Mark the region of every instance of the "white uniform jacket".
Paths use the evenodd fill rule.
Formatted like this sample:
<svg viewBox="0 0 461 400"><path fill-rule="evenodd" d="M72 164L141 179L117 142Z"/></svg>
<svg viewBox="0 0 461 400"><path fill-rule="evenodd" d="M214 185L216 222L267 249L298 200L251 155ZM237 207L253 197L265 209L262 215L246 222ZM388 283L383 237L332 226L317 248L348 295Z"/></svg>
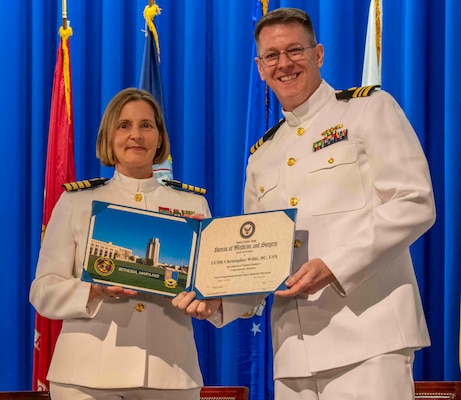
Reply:
<svg viewBox="0 0 461 400"><path fill-rule="evenodd" d="M81 281L86 239L88 231L92 199L156 211L161 207L175 210L192 211L210 216L208 204L203 196L185 192L161 185L155 178L140 180L128 178L116 172L114 176L106 185L77 192L63 193L56 205L51 216L40 252L35 279L30 289L30 301L40 314L51 319L63 319L63 327L57 342L47 379L55 382L97 388L126 388L143 387L165 389L185 389L203 386L193 334L191 318L172 306L170 298L142 293L131 298L119 299L106 299L95 304L87 304L91 284ZM135 194L142 194L141 202L135 201Z"/></svg>
<svg viewBox="0 0 461 400"><path fill-rule="evenodd" d="M245 192L245 213L295 207L298 211L296 225L297 234L304 244L295 251L293 266L294 271L310 258L321 258L338 281L313 295L288 299L275 298L271 316L272 322L275 378L309 376L313 373L358 362L374 356L404 348L419 348L430 344L428 332L408 247L431 227L436 217L431 181L426 159L416 134L396 101L384 91L377 91L368 97L338 100L333 89L324 80L311 97L292 112L283 112L286 120L271 139L262 144L249 159ZM226 315L230 307L224 302L223 314L224 323L243 310L241 299L240 305Z"/></svg>

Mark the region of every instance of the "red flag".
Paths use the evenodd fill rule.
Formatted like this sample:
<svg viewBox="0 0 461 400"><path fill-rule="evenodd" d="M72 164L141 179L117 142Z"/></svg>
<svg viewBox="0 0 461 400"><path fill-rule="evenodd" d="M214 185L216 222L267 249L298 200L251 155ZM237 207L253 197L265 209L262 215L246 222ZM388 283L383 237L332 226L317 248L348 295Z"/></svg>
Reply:
<svg viewBox="0 0 461 400"><path fill-rule="evenodd" d="M65 29L61 27L59 33L61 37L54 74L50 115L45 180L42 238L53 209L63 190L62 184L75 180L73 119L71 79L69 37L73 34L70 26ZM62 320L50 320L36 313L34 345L33 390L48 390L48 384L46 377L56 341L62 326Z"/></svg>

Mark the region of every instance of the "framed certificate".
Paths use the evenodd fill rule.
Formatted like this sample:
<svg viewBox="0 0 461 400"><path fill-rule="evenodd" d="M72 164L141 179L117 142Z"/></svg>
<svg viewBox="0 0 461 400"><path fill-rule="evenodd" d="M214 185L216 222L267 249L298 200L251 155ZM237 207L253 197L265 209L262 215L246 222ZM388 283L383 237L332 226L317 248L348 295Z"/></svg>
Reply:
<svg viewBox="0 0 461 400"><path fill-rule="evenodd" d="M82 276L83 281L120 286L136 290L173 297L185 290L195 290L198 298L206 298L271 292L284 287L284 282L291 272L296 210L281 210L225 217L208 218L201 221L97 201L93 202Z"/></svg>

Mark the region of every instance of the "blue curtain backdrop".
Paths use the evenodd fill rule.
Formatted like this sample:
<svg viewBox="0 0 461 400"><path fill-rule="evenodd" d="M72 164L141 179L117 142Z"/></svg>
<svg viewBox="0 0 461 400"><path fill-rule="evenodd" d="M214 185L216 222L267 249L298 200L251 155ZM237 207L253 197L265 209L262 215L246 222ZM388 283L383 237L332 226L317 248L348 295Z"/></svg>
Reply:
<svg viewBox="0 0 461 400"><path fill-rule="evenodd" d="M411 248L432 339L431 347L417 353L414 377L419 380L461 380L458 358L459 346L461 267L460 207L461 189L460 141L458 131L461 124L461 40L461 3L457 0L383 0L383 88L391 93L402 106L421 139L431 167L438 213L436 225ZM208 189L207 197L214 215L219 216L240 213L247 149L265 130L260 106L254 97L261 89L253 71L253 28L258 9L256 0L235 0L231 1L193 0L184 1L156 0L163 12L155 19L160 41L161 62L166 118L171 139L175 178ZM40 242L46 146L52 83L61 22L61 0L40 0L32 2L0 2L0 84L1 90L0 103L2 150L0 177L2 188L0 203L2 258L2 276L0 332L0 391L31 388L34 311L28 301L29 286L34 274ZM138 86L145 41L143 10L148 0L107 0L93 1L67 0L68 14L74 34L70 39L75 123L75 156L77 179L111 175L111 171L101 166L95 156L95 142L101 114L111 97L123 87ZM269 304L252 318L239 320L218 331L206 322L195 322L197 342L206 385L246 385L251 387L251 400L272 398L270 336L267 325ZM270 0L269 9L284 6L301 7L310 14L326 55L322 75L333 87L344 88L360 85L369 0ZM272 104L273 118L277 119L278 105Z"/></svg>

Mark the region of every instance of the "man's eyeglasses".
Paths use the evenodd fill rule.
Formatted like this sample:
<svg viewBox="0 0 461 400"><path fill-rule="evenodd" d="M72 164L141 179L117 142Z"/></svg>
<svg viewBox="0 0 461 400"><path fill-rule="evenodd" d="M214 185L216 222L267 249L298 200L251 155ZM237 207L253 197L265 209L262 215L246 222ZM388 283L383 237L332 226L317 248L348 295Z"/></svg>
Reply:
<svg viewBox="0 0 461 400"><path fill-rule="evenodd" d="M271 51L259 57L258 57L265 65L270 67L278 64L281 54L285 54L290 60L295 62L303 59L305 50L316 46L316 44L303 47L299 46L288 49L289 50L279 52Z"/></svg>

